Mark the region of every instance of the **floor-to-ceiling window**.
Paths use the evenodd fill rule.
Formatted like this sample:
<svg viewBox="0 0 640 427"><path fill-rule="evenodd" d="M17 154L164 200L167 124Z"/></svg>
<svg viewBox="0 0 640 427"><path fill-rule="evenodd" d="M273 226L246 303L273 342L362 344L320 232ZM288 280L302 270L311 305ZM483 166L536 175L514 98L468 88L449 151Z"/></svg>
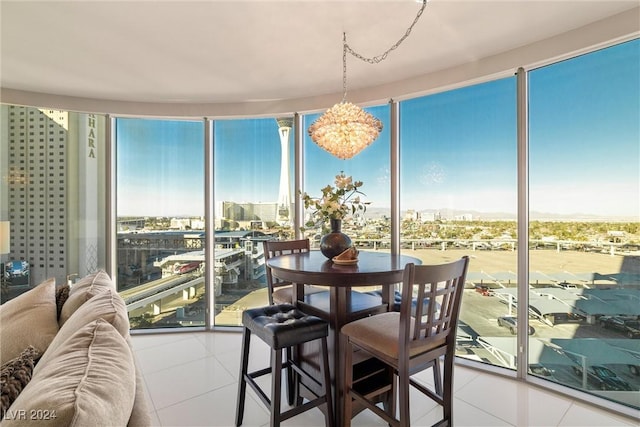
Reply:
<svg viewBox="0 0 640 427"><path fill-rule="evenodd" d="M61 286L105 266L105 202L101 195L105 194L105 115L81 113L45 108L9 105L1 105L0 110L0 178L0 220L9 222L10 244L8 253L1 254L2 302L15 297L49 278L55 278L57 285Z"/></svg>
<svg viewBox="0 0 640 427"><path fill-rule="evenodd" d="M268 304L263 247L263 240L294 238L293 183L293 117L287 117L256 119L218 120L214 122L214 139L215 257L215 325L241 326L241 316L244 309Z"/></svg>
<svg viewBox="0 0 640 427"><path fill-rule="evenodd" d="M391 211L390 180L390 152L389 105L375 106L364 110L383 122L383 128L376 140L359 154L350 159L344 160L338 158L316 145L305 132L304 145L304 190L310 197L321 198L323 188L329 185L336 187L336 176L343 174L353 182L360 181L362 184L352 200L359 196L362 203L366 203L366 212L357 211L355 215L348 215L342 222L342 231L350 237L359 250L390 250ZM318 248L322 235L329 231L329 222L318 222L312 226L307 226L304 235L310 239L313 247ZM320 116L317 114L304 116L304 128L306 129ZM309 223L313 209L307 209L304 223Z"/></svg>
<svg viewBox="0 0 640 427"><path fill-rule="evenodd" d="M402 253L420 258L426 264L452 261L466 254L471 257L458 330L458 356L515 369L515 361L506 359L493 349L497 341L514 340L516 326L511 323L516 314L514 305L510 303L510 296L516 289L517 260L516 245L517 178L516 151L516 81L512 77L400 102L400 161L401 241Z"/></svg>
<svg viewBox="0 0 640 427"><path fill-rule="evenodd" d="M116 162L117 270L114 274L117 278L118 290L126 302L132 328L145 328L195 326L204 326L206 308L204 270L205 266L204 179L204 123L200 121L187 121L117 118L115 122Z"/></svg>
<svg viewBox="0 0 640 427"><path fill-rule="evenodd" d="M540 325L529 339L529 362L534 374L543 378L629 405L640 407L640 153L640 42L636 40L531 71L529 75L530 213L529 235L530 247L530 271L529 312L533 323Z"/></svg>

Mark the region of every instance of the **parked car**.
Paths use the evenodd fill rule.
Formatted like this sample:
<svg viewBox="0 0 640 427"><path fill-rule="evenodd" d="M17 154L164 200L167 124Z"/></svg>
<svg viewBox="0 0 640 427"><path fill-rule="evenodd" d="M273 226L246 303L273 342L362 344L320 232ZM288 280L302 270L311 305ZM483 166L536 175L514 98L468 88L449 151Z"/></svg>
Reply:
<svg viewBox="0 0 640 427"><path fill-rule="evenodd" d="M485 285L477 285L475 289L476 291L477 292L484 296L491 296L495 295L494 290Z"/></svg>
<svg viewBox="0 0 640 427"><path fill-rule="evenodd" d="M555 375L554 377L555 370L549 368L541 364L529 364L529 373L545 378L551 380L556 380Z"/></svg>
<svg viewBox="0 0 640 427"><path fill-rule="evenodd" d="M579 289L577 285L575 284L570 283L566 282L560 282L562 283L558 283L558 286L567 290L572 289L572 290Z"/></svg>
<svg viewBox="0 0 640 427"><path fill-rule="evenodd" d="M624 334L629 338L640 338L640 321L636 318L627 318L619 316L604 316L599 318L599 322L601 327L615 330Z"/></svg>
<svg viewBox="0 0 640 427"><path fill-rule="evenodd" d="M597 389L603 390L626 391L632 391L631 385L619 377L610 369L600 365L592 365L587 368L587 380L588 384ZM572 367L574 372L577 376L583 376L583 371L582 367L577 365Z"/></svg>
<svg viewBox="0 0 640 427"><path fill-rule="evenodd" d="M508 328L514 336L517 332L517 318L513 316L502 316L497 319L498 325L504 327ZM535 330L530 324L528 334L532 336L535 332Z"/></svg>

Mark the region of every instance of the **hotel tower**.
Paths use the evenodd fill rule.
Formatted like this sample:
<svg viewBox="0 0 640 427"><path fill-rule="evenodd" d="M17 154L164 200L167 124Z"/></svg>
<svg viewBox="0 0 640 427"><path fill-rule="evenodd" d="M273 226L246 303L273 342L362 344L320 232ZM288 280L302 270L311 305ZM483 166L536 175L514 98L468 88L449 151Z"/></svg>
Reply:
<svg viewBox="0 0 640 427"><path fill-rule="evenodd" d="M281 146L281 166L280 177L279 194L277 206L277 222L281 225L289 225L291 222L291 195L289 173L289 135L293 125L293 118L276 118L278 124Z"/></svg>
<svg viewBox="0 0 640 427"><path fill-rule="evenodd" d="M103 193L104 161L99 161L104 155L104 144L100 135L104 134L104 116L29 107L1 105L1 128L0 175L4 185L0 185L0 218L10 221L10 253L3 256L2 261L28 261L30 269L29 286L34 286L46 279L56 277L56 284L62 284L75 275L81 277L96 270L105 254L99 254L98 240L105 227L98 220L104 217L103 197L98 193Z"/></svg>

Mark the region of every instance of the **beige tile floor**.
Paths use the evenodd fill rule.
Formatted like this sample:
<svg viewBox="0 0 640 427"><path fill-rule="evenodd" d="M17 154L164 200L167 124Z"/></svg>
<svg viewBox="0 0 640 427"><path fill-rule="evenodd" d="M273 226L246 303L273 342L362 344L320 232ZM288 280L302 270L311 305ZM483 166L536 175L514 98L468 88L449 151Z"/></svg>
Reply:
<svg viewBox="0 0 640 427"><path fill-rule="evenodd" d="M236 332L194 332L185 333L133 335L135 354L144 377L151 406L153 424L159 426L234 426L237 386L240 358L241 334ZM454 419L457 426L639 426L640 422L620 416L572 399L509 379L457 365L455 375ZM427 399L416 392L412 397L412 426L429 426L438 419L439 409ZM269 420L267 411L252 391L248 389L243 426L269 426ZM284 426L324 426L324 418L317 408L285 421ZM268 348L258 339L252 341L250 368L263 367L268 361ZM352 425L360 427L384 426L381 420L368 411L364 411L354 418Z"/></svg>

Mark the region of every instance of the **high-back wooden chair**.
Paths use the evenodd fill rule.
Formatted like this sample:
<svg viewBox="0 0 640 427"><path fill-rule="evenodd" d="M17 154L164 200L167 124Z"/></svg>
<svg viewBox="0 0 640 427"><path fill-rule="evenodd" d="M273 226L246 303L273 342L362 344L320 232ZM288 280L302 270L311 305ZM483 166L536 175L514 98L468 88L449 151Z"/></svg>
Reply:
<svg viewBox="0 0 640 427"><path fill-rule="evenodd" d="M309 239L301 239L299 240L288 240L284 241L274 240L264 241L263 246L265 261L275 256L286 254L307 252L311 249ZM292 292L291 283L274 278L272 274L271 270L268 266L266 269L266 278L268 290L269 305L277 304L292 303ZM309 286L305 286L305 294L316 293L326 291L325 289Z"/></svg>
<svg viewBox="0 0 640 427"><path fill-rule="evenodd" d="M355 400L374 412L392 426L410 426L409 385L414 387L442 406L443 418L437 425L452 425L452 393L456 330L469 260L466 256L451 263L436 265L421 265L407 264L403 276L401 308L399 312L388 312L357 320L344 326L341 331L346 340L344 399L344 426L350 426L352 407ZM398 381L374 391L359 392L358 385L353 385L352 354L356 348L363 350L390 367L397 375ZM433 389L417 381L412 375L438 364L443 357L444 368L440 386ZM399 408L395 408L395 399L388 412L375 405L377 395L390 391L398 398Z"/></svg>

